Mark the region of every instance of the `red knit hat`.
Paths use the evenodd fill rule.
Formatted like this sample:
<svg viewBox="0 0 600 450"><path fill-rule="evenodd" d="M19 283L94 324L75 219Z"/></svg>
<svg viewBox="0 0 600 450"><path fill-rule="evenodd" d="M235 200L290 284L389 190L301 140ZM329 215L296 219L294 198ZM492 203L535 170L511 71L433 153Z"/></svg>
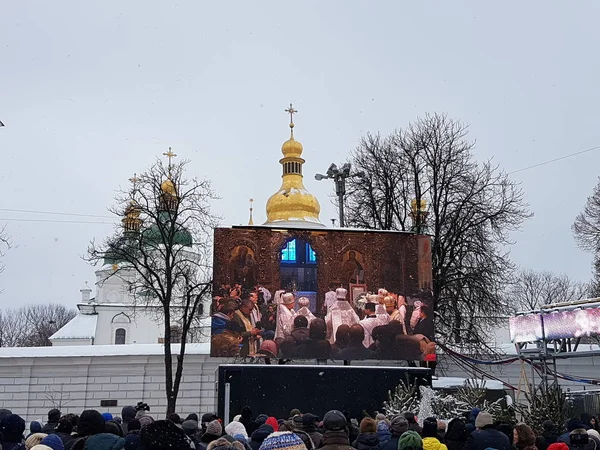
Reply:
<svg viewBox="0 0 600 450"><path fill-rule="evenodd" d="M279 428L279 426L276 418L272 417L268 417L268 418L265 423L273 427L275 433L276 432L277 432Z"/></svg>
<svg viewBox="0 0 600 450"><path fill-rule="evenodd" d="M568 445L562 442L558 442L550 445L549 445L547 450L569 450L569 449Z"/></svg>

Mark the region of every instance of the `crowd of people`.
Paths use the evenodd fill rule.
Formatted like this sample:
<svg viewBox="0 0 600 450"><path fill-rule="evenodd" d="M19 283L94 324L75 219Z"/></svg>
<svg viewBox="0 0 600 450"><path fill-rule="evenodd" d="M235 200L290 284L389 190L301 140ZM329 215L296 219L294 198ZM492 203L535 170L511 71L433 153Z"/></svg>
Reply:
<svg viewBox="0 0 600 450"><path fill-rule="evenodd" d="M252 450L490 450L597 450L600 446L597 418L587 414L568 420L564 427L567 432L561 433L561 427L547 420L543 423L544 431L538 435L526 424L496 423L488 412L475 409L467 416L453 419L447 422L431 417L425 418L421 424L412 412L391 416L378 414L374 417L365 416L359 422L338 410L330 410L322 418L294 409L285 420L262 414L255 415L248 406L227 425L216 414L206 413L200 417L193 412L184 419L174 413L165 420L156 420L149 414L147 406L141 402L136 406L123 407L121 417L86 409L80 415L70 414L61 415L58 409L49 410L47 423L32 421L27 431L25 421L19 416L6 409L0 409L0 450Z"/></svg>
<svg viewBox="0 0 600 450"><path fill-rule="evenodd" d="M435 365L434 319L431 307L418 300L409 305L405 297L380 288L376 294L363 294L349 301L347 289L332 285L326 294L319 314L307 297L297 297L293 292L277 291L274 295L259 284L252 290L243 290L240 285L222 287L213 302L211 321L211 356L222 357L247 356L284 359L319 359L356 360L375 359L425 361L427 365Z"/></svg>

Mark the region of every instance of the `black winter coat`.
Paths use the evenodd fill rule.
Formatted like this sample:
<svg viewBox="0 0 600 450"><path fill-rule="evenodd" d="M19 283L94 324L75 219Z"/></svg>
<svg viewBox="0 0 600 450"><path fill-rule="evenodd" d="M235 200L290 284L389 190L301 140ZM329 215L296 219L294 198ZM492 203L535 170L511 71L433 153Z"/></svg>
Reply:
<svg viewBox="0 0 600 450"><path fill-rule="evenodd" d="M251 438L249 444L252 450L259 450L259 449L263 442L270 434L274 432L272 425L262 424L257 430L252 433Z"/></svg>
<svg viewBox="0 0 600 450"><path fill-rule="evenodd" d="M385 443L384 443L379 446L379 450L398 450L398 443L400 436L399 436L392 434L392 436L390 440Z"/></svg>
<svg viewBox="0 0 600 450"><path fill-rule="evenodd" d="M358 450L374 450L378 448L380 443L379 436L375 433L360 433L356 441L351 445Z"/></svg>
<svg viewBox="0 0 600 450"><path fill-rule="evenodd" d="M485 428L474 431L465 443L465 450L485 450L488 448L492 448L498 450L512 450L512 449L508 436L492 427L485 427Z"/></svg>
<svg viewBox="0 0 600 450"><path fill-rule="evenodd" d="M319 450L356 450L355 448L350 446L348 436L345 431L326 431L323 435L322 445Z"/></svg>

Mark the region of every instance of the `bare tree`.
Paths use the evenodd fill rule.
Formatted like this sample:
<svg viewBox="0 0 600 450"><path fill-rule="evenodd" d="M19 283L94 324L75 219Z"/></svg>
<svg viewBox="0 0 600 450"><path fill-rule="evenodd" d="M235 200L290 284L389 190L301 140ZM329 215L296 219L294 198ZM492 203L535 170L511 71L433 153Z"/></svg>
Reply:
<svg viewBox="0 0 600 450"><path fill-rule="evenodd" d="M6 232L6 228L5 226L0 229L0 258L3 258L5 256L5 252L11 248L12 247L12 243L10 238ZM0 263L0 272L1 274L4 270L4 265Z"/></svg>
<svg viewBox="0 0 600 450"><path fill-rule="evenodd" d="M52 345L49 338L72 319L76 316L76 311L59 304L49 304L47 305L39 304L29 306L23 309L26 326L28 331L23 346L33 347L46 346Z"/></svg>
<svg viewBox="0 0 600 450"><path fill-rule="evenodd" d="M509 281L509 277L514 267L505 248L510 244L509 233L518 228L529 215L520 187L491 162L477 163L473 156L474 143L467 139L467 126L437 113L425 117L385 138L367 133L351 156L351 161L355 168L365 172L366 177L350 179L347 200L348 224L364 228L410 231L417 222L420 233L426 214L428 218L428 230L433 237L432 250L435 307L437 311L436 324L440 337L448 343L480 350L485 344L490 327L503 317L506 311L506 305L500 293ZM411 203L417 205L429 204L427 209L415 208L413 221L411 215Z"/></svg>
<svg viewBox="0 0 600 450"><path fill-rule="evenodd" d="M26 332L26 324L25 317L20 310L0 310L0 347L20 347L25 340Z"/></svg>
<svg viewBox="0 0 600 450"><path fill-rule="evenodd" d="M588 284L576 281L565 275L557 275L548 271L537 271L524 269L517 272L507 290L507 302L511 307L511 312L537 310L542 306L554 303L574 301L582 299L587 296L589 287Z"/></svg>
<svg viewBox="0 0 600 450"><path fill-rule="evenodd" d="M164 327L164 354L167 406L167 415L175 411L182 376L186 345L190 336L190 330L196 326L200 313L201 305L210 301L212 266L211 262L212 231L216 223L216 217L211 214L209 204L215 197L208 181L184 178L187 161L172 165L158 161L134 181L133 192L122 192L118 195L117 206L111 211L122 218L122 224L114 234L101 245L91 244L88 253L89 260L94 263L109 262L117 269L108 276L120 276L127 284L133 296L135 305L160 311L159 321ZM175 342L181 343L176 358L176 368L173 372L173 355L171 345ZM175 155L168 151L169 160Z"/></svg>
<svg viewBox="0 0 600 450"><path fill-rule="evenodd" d="M61 410L65 407L71 402L70 397L70 392L64 392L64 385L60 384L59 390L51 386L46 386L44 394L49 403L50 403L51 407L56 409Z"/></svg>
<svg viewBox="0 0 600 450"><path fill-rule="evenodd" d="M588 197L584 210L578 214L572 226L572 230L577 243L582 249L590 252L594 255L593 270L593 276L590 288L591 295L596 296L600 296L600 179L598 183L594 188L592 196Z"/></svg>
<svg viewBox="0 0 600 450"><path fill-rule="evenodd" d="M59 304L37 305L30 305L19 308L19 309L0 311L0 347L29 347L50 346L51 344L49 337L65 325L76 315L76 311Z"/></svg>

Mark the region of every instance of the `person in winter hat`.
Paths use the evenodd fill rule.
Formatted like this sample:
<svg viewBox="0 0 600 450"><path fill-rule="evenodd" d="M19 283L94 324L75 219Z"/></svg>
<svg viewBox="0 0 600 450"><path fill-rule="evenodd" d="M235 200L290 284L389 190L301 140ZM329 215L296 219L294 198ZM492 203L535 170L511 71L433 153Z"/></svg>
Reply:
<svg viewBox="0 0 600 450"><path fill-rule="evenodd" d="M358 450L373 450L379 447L380 442L377 433L377 424L375 420L370 418L364 418L360 424L359 430L360 432L356 440L352 445L352 446Z"/></svg>
<svg viewBox="0 0 600 450"><path fill-rule="evenodd" d="M166 420L158 420L147 426L142 429L140 437L141 437L138 450L190 450L191 446L191 442L182 429L178 428L173 422Z"/></svg>
<svg viewBox="0 0 600 450"><path fill-rule="evenodd" d="M55 429L54 435L60 438L62 442L64 447L66 447L68 442L72 441L74 439L72 435L73 430L73 426L70 420L66 419L67 418L62 418Z"/></svg>
<svg viewBox="0 0 600 450"><path fill-rule="evenodd" d="M84 450L120 450L124 448L125 444L125 439L119 436L115 435L111 433L102 433L89 437L86 441Z"/></svg>
<svg viewBox="0 0 600 450"><path fill-rule="evenodd" d="M303 429L303 424L302 415L295 415L291 420L292 430L289 431L302 431Z"/></svg>
<svg viewBox="0 0 600 450"><path fill-rule="evenodd" d="M230 436L235 438L236 435L242 435L246 440L248 439L248 435L246 430L243 424L239 422L230 422L225 428L225 433Z"/></svg>
<svg viewBox="0 0 600 450"><path fill-rule="evenodd" d="M223 435L223 429L221 423L217 420L213 420L207 424L205 433L201 437L196 447L200 450L206 450L209 443L218 439Z"/></svg>
<svg viewBox="0 0 600 450"><path fill-rule="evenodd" d="M4 417L12 415L12 411L7 409L1 408L0 409L0 422Z"/></svg>
<svg viewBox="0 0 600 450"><path fill-rule="evenodd" d="M214 441L209 444L207 450L246 450L243 444L233 439L229 440L230 436L224 436Z"/></svg>
<svg viewBox="0 0 600 450"><path fill-rule="evenodd" d="M274 433L274 429L270 424L265 423L265 424L259 426L259 428L251 434L249 444L252 450L258 450L264 441L270 434Z"/></svg>
<svg viewBox="0 0 600 450"><path fill-rule="evenodd" d="M323 418L323 427L324 431L320 450L350 450L354 449L350 445L348 433L348 423L345 415L340 410L332 410L327 412Z"/></svg>
<svg viewBox="0 0 600 450"><path fill-rule="evenodd" d="M415 414L412 412L406 412L405 411L404 416L408 423L409 430L414 431L416 431L420 436L422 432L422 429L417 422Z"/></svg>
<svg viewBox="0 0 600 450"><path fill-rule="evenodd" d="M202 415L202 416L200 424L201 428L201 432L203 435L206 431L206 427L211 421L216 420L219 418L213 413L206 413Z"/></svg>
<svg viewBox="0 0 600 450"><path fill-rule="evenodd" d="M126 406L124 407L123 407L121 412L122 420L122 426L124 434L128 434L129 430L128 427L130 422L135 419L136 414L136 410L135 407L131 406Z"/></svg>
<svg viewBox="0 0 600 450"><path fill-rule="evenodd" d="M248 442L248 439L244 438L244 436L242 435L235 435L234 438L235 440L243 445L244 449L245 450L251 450L251 448Z"/></svg>
<svg viewBox="0 0 600 450"><path fill-rule="evenodd" d="M570 450L568 445L563 442L558 442L549 445L547 450Z"/></svg>
<svg viewBox="0 0 600 450"><path fill-rule="evenodd" d="M74 437L74 439L67 443L65 450L81 450L83 449L88 438L94 435L104 433L105 421L101 414L95 410L84 410L79 419L77 433Z"/></svg>
<svg viewBox="0 0 600 450"><path fill-rule="evenodd" d="M448 424L445 436L445 443L448 449L449 450L462 450L469 435L466 429L466 425L464 420L456 418L458 419L452 419Z"/></svg>
<svg viewBox="0 0 600 450"><path fill-rule="evenodd" d="M280 431L279 430L279 426L278 422L276 418L271 416L272 417L268 417L265 423L273 428L274 432Z"/></svg>
<svg viewBox="0 0 600 450"><path fill-rule="evenodd" d="M48 422L44 426L41 431L41 433L50 434L54 433L54 431L61 417L61 412L57 409L51 409L48 413Z"/></svg>
<svg viewBox="0 0 600 450"><path fill-rule="evenodd" d="M438 438L438 422L436 418L430 417L424 420L423 425L422 437L423 445L423 450L448 450L446 445L442 444Z"/></svg>
<svg viewBox="0 0 600 450"><path fill-rule="evenodd" d="M29 428L30 432L28 436L27 437L35 433L40 433L42 429L43 428L41 423L38 421L32 421Z"/></svg>
<svg viewBox="0 0 600 450"><path fill-rule="evenodd" d="M4 416L0 422L0 432L3 436L4 442L2 445L2 450L12 450L22 446L23 439L23 435L25 428L25 421L19 416L15 414L9 414L11 415Z"/></svg>
<svg viewBox="0 0 600 450"><path fill-rule="evenodd" d="M380 446L380 450L397 450L400 437L404 432L408 431L408 423L403 415L398 415L391 418L390 423L389 430L391 434L390 438L386 443L382 442Z"/></svg>
<svg viewBox="0 0 600 450"><path fill-rule="evenodd" d="M467 440L465 446L464 450L485 450L488 448L493 448L497 450L511 450L511 445L508 437L503 433L495 428L494 425L492 416L487 412L481 411L475 420L475 424L476 429Z"/></svg>
<svg viewBox="0 0 600 450"><path fill-rule="evenodd" d="M198 423L193 420L185 420L182 425L182 429L186 435L194 444L194 446L198 446L200 436L198 435L199 431Z"/></svg>
<svg viewBox="0 0 600 450"><path fill-rule="evenodd" d="M31 435L25 440L25 449L27 450L31 450L32 447L36 445L40 444L43 439L48 436L46 433L35 433Z"/></svg>
<svg viewBox="0 0 600 450"><path fill-rule="evenodd" d="M550 420L545 420L542 424L543 429L542 436L545 440L548 446L557 442L558 434L556 433L557 429L556 425Z"/></svg>
<svg viewBox="0 0 600 450"><path fill-rule="evenodd" d="M268 415L264 414L259 414L261 415L258 415L255 421L255 423L259 426L265 424L267 419L268 419Z"/></svg>
<svg viewBox="0 0 600 450"><path fill-rule="evenodd" d="M49 447L53 450L64 450L64 446L63 442L59 436L55 433L56 434L51 434L46 436L46 437L41 440L41 444Z"/></svg>
<svg viewBox="0 0 600 450"><path fill-rule="evenodd" d="M120 437L124 437L126 435L123 431L122 427L118 422L113 419L106 422L105 427L105 432L109 433L114 434Z"/></svg>
<svg viewBox="0 0 600 450"><path fill-rule="evenodd" d="M377 422L377 435L379 439L380 443L380 449L384 446L390 441L391 437L391 433L388 425L389 421L387 420L381 420Z"/></svg>
<svg viewBox="0 0 600 450"><path fill-rule="evenodd" d="M415 431L410 430L403 433L398 442L398 450L423 450L423 442L421 436Z"/></svg>
<svg viewBox="0 0 600 450"><path fill-rule="evenodd" d="M125 441L124 450L138 450L141 439L141 434L130 433L125 437Z"/></svg>
<svg viewBox="0 0 600 450"><path fill-rule="evenodd" d="M307 450L315 450L316 448L314 443L310 437L305 431L301 430L296 430L292 432L301 439Z"/></svg>
<svg viewBox="0 0 600 450"><path fill-rule="evenodd" d="M108 412L105 412L101 414L104 419L106 423L107 422L111 420L113 420L113 418L112 414Z"/></svg>
<svg viewBox="0 0 600 450"><path fill-rule="evenodd" d="M323 437L321 433L317 431L316 424L316 418L313 414L309 413L305 413L302 417L302 430L308 434L311 439L313 443L315 448L320 448Z"/></svg>
<svg viewBox="0 0 600 450"><path fill-rule="evenodd" d="M307 450L307 449L301 438L292 432L274 432L264 440L259 450Z"/></svg>

